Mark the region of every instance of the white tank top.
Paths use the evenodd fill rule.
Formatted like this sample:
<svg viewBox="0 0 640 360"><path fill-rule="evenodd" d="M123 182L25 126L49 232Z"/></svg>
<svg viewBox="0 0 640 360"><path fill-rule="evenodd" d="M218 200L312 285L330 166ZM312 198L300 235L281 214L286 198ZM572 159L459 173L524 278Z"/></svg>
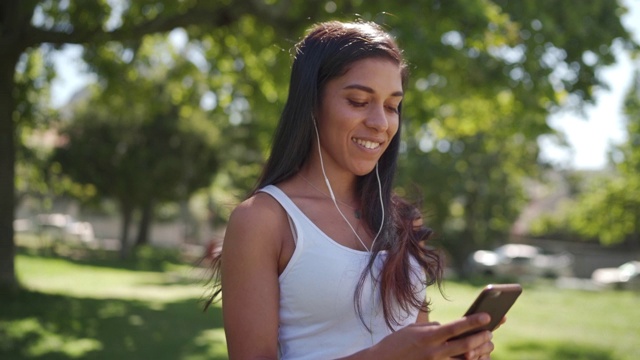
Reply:
<svg viewBox="0 0 640 360"><path fill-rule="evenodd" d="M279 277L280 293L279 318L279 359L318 359L327 360L349 355L375 344L391 332L384 321L378 291L373 291L374 282L368 276L363 288L361 300L363 319L372 332L366 329L356 311L354 304L354 292L369 259L369 253L348 248L334 241L318 228L292 201L285 193L272 184L260 190L270 195L280 203L288 215L296 245L294 252L287 266ZM411 280L422 299L426 296L426 289L423 284L424 273L414 260L414 275ZM419 311L415 309L408 314L396 306L397 317L401 322L397 329L415 322ZM373 270L374 276L378 275L386 253L381 252L376 259Z"/></svg>

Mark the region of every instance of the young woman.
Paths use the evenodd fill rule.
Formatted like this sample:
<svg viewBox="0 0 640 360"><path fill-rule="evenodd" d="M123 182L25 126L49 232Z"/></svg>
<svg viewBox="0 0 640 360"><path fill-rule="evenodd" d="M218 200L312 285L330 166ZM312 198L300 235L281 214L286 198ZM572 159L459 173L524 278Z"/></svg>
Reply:
<svg viewBox="0 0 640 360"><path fill-rule="evenodd" d="M460 355L468 359L488 359L493 347L490 332L483 332L457 340L447 341L456 335L489 322L488 314L476 315L443 325L428 321L426 286L440 282L442 273L440 256L425 244L432 232L422 224L419 210L391 193L400 142L401 108L407 72L401 53L392 37L375 24L363 22L351 23L329 22L316 25L296 47L288 98L274 140L271 153L258 185L252 195L235 209L230 217L221 255L213 269L220 274L224 323L230 359L447 359Z"/></svg>

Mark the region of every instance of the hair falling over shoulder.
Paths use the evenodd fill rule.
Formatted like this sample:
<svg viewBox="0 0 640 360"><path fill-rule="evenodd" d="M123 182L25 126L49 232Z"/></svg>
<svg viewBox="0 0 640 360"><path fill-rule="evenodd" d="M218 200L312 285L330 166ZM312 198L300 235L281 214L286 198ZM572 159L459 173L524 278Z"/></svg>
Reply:
<svg viewBox="0 0 640 360"><path fill-rule="evenodd" d="M213 304L221 299L220 297L222 289L221 282L221 272L222 248L221 244L214 244L217 246L212 246L206 253L204 258L200 260L200 264L206 264L209 269L209 278L207 284L208 288L204 300L203 310L205 311Z"/></svg>

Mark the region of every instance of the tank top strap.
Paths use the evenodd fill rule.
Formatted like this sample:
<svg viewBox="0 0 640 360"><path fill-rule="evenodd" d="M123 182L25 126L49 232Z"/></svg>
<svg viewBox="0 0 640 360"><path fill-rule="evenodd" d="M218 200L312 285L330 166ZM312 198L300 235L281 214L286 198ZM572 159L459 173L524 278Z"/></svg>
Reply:
<svg viewBox="0 0 640 360"><path fill-rule="evenodd" d="M273 197L285 210L290 217L294 219L302 217L305 217L304 213L300 210L290 198L280 189L274 185L267 185L257 191L266 193Z"/></svg>

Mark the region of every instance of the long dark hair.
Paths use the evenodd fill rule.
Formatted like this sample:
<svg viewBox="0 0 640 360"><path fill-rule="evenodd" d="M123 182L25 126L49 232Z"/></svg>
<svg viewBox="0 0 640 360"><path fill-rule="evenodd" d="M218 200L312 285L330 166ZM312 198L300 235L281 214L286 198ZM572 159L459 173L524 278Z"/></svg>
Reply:
<svg viewBox="0 0 640 360"><path fill-rule="evenodd" d="M327 82L345 74L353 63L366 58L382 58L393 62L401 68L403 89L406 84L408 73L402 54L393 37L373 22L361 22L347 23L332 21L318 24L311 28L305 38L296 45L288 98L275 133L270 155L255 189L252 194L262 187L284 181L297 173L309 157L315 135L313 115L322 100L321 94ZM420 308L426 311L425 300L419 297L410 279L418 274L412 274L411 257L418 261L426 274L425 286L440 282L442 273L441 259L438 253L427 248L426 241L433 233L427 227L414 225L422 217L416 207L394 195L392 189L400 145L400 137L402 126L400 120L398 131L379 160L378 167L382 191L382 205L379 200L377 177L375 171L358 178L357 189L363 211L362 216L370 229L377 229L384 220L383 230L376 241L367 267L362 275L354 296L356 310L362 319L360 300L364 282L371 273L374 261L380 251L385 250L387 254L381 273L376 279L379 283L385 320L389 327L399 324L398 314L391 310L396 303L403 309ZM219 273L219 262L214 262L214 272ZM383 204L387 215L382 220L382 208ZM214 296L221 291L218 283ZM401 104L399 110L401 119Z"/></svg>

